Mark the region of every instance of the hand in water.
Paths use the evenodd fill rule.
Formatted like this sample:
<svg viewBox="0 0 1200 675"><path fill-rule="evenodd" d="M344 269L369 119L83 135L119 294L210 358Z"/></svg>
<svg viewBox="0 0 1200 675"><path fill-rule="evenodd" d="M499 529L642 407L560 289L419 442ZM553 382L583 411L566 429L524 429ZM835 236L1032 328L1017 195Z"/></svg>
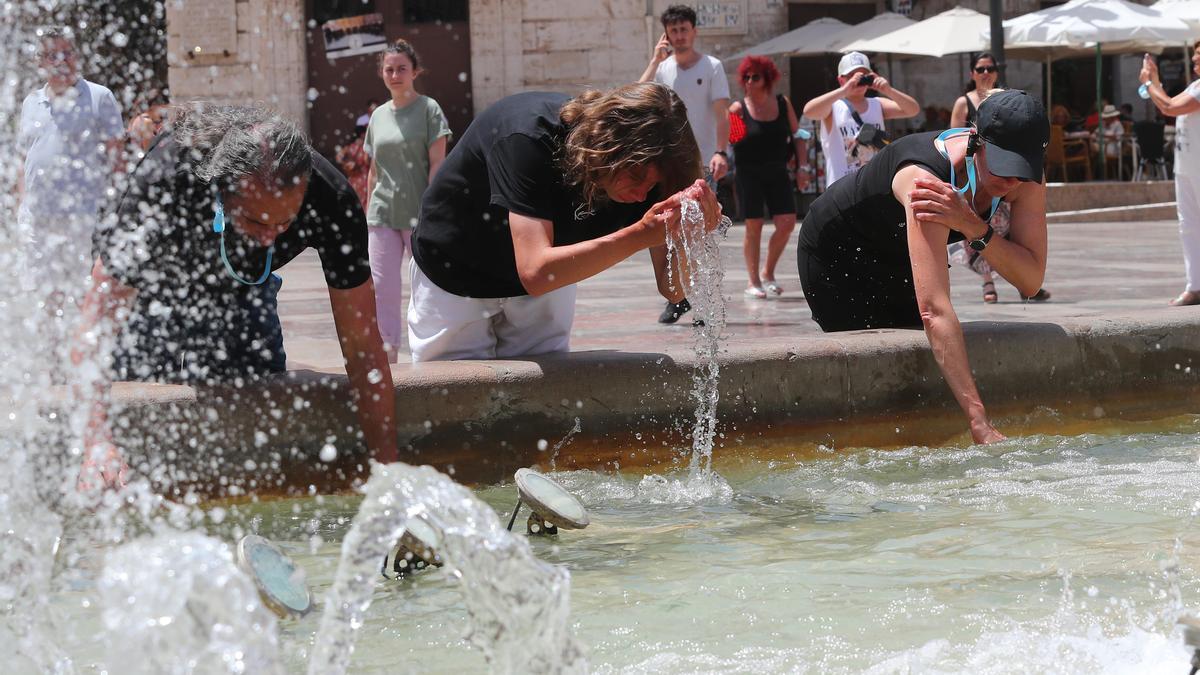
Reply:
<svg viewBox="0 0 1200 675"><path fill-rule="evenodd" d="M680 195L698 202L704 218L704 227L706 231L713 231L719 226L722 214L720 205L714 192L704 180L697 180L690 186L681 191Z"/></svg>
<svg viewBox="0 0 1200 675"><path fill-rule="evenodd" d="M991 423L985 419L981 421L972 421L970 427L973 440L976 444L990 444L1006 440L1006 436L997 431Z"/></svg>

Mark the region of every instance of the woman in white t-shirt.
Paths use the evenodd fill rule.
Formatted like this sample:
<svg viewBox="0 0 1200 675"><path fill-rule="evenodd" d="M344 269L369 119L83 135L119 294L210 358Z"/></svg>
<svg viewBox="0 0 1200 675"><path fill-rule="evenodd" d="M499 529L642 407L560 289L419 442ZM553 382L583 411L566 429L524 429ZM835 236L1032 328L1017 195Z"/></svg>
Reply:
<svg viewBox="0 0 1200 675"><path fill-rule="evenodd" d="M1163 115L1176 117L1175 152L1174 164L1177 210L1180 226L1180 236L1185 260L1186 286L1183 292L1169 303L1174 306L1200 305L1200 113L1200 80L1193 80L1186 90L1173 97L1167 95L1161 83L1155 57L1146 53L1139 77L1154 104ZM1199 39L1194 45L1192 59L1194 72L1200 76L1200 43Z"/></svg>

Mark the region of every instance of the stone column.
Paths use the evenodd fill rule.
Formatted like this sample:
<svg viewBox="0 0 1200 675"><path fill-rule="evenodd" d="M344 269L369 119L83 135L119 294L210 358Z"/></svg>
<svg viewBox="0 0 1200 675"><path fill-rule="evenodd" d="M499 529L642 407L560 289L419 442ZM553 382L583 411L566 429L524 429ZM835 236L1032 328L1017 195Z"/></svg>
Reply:
<svg viewBox="0 0 1200 675"><path fill-rule="evenodd" d="M168 48L168 79L172 101L204 100L232 104L262 103L275 108L307 127L307 73L305 15L304 0L167 0Z"/></svg>

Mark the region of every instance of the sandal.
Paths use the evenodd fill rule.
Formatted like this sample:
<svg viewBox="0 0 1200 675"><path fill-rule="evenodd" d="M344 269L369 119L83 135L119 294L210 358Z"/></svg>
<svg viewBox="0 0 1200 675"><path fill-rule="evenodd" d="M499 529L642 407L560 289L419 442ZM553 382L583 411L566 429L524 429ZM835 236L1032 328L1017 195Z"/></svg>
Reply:
<svg viewBox="0 0 1200 675"><path fill-rule="evenodd" d="M1039 291L1033 295L1023 298L1027 301L1042 302L1049 300L1051 297L1051 293L1044 289L1039 289Z"/></svg>
<svg viewBox="0 0 1200 675"><path fill-rule="evenodd" d="M1190 306L1200 304L1200 291L1186 290L1174 299L1169 302L1170 306Z"/></svg>
<svg viewBox="0 0 1200 675"><path fill-rule="evenodd" d="M782 287L774 280L769 280L764 282L763 286L766 292L775 296L781 296L783 292Z"/></svg>
<svg viewBox="0 0 1200 675"><path fill-rule="evenodd" d="M994 304L998 302L998 295L995 286L994 281L989 280L982 283L983 291L983 299L986 304Z"/></svg>
<svg viewBox="0 0 1200 675"><path fill-rule="evenodd" d="M743 291L745 296L760 299L765 299L767 296L766 292L762 287L756 286L749 286Z"/></svg>

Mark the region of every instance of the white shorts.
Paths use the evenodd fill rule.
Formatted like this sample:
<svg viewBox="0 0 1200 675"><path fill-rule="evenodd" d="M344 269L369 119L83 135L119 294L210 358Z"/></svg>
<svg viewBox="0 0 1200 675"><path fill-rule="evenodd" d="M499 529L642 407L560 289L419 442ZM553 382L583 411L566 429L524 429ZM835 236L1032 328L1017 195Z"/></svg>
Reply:
<svg viewBox="0 0 1200 675"><path fill-rule="evenodd" d="M508 358L568 351L575 306L576 286L570 285L540 296L522 296L503 298L467 298L446 292L429 280L414 261L410 266L411 292L408 320L409 341L413 362L445 360Z"/></svg>

